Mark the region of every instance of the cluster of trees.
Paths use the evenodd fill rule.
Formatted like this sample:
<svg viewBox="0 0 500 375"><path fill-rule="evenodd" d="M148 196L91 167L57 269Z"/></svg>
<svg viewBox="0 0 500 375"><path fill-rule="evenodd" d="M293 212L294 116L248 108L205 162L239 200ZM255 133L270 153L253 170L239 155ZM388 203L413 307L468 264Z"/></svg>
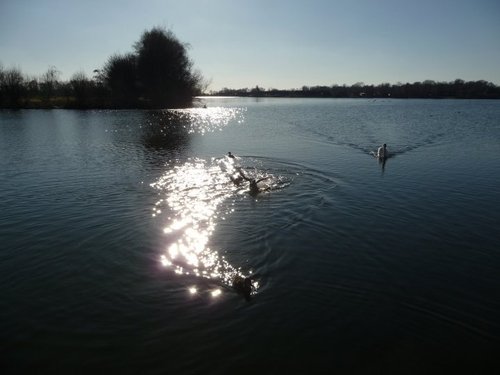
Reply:
<svg viewBox="0 0 500 375"><path fill-rule="evenodd" d="M304 86L300 89L283 90L273 89L263 89L258 86L254 88L232 89L224 88L219 91L210 93L213 95L233 96L268 97L303 97L326 98L357 98L361 97L372 98L461 98L500 99L500 87L492 83L483 80L466 82L460 79L450 82L437 82L430 80L419 82L401 84L403 83L392 84L386 83L378 85L366 85L363 83L357 83L351 86L342 85L322 86Z"/></svg>
<svg viewBox="0 0 500 375"><path fill-rule="evenodd" d="M172 32L159 27L143 32L140 39L133 47L133 52L111 56L101 69L95 69L91 78L83 72L77 72L67 81L60 81L61 72L53 65L40 77L27 77L17 68L5 69L0 65L0 108L51 108L55 107L70 108L158 108L188 106L192 103L192 98L205 90L207 85L200 72L193 70L193 64L187 54L187 45L180 42Z"/></svg>

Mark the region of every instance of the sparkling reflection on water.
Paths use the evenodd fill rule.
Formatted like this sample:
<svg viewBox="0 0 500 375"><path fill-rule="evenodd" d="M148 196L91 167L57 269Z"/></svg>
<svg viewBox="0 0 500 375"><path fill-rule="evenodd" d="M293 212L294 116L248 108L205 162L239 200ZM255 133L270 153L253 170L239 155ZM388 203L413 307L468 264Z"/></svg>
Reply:
<svg viewBox="0 0 500 375"><path fill-rule="evenodd" d="M210 291L211 297L219 297L222 293L221 287L230 287L235 277L247 277L240 268L232 265L216 250L209 247L209 241L218 220L222 220L234 210L232 206L224 203L237 193L243 191L240 186L231 182L230 177L237 173L234 159L225 156L219 159L213 158L209 161L198 158L189 158L186 162L175 161L167 163L165 173L151 186L159 191L161 198L157 201L153 210L153 216L167 221L163 230L166 239L164 252L160 257L161 264L176 274L214 280L218 286ZM203 134L224 129L230 121L243 122L244 108L205 108L170 110L169 115L189 133ZM188 292L196 295L199 291L199 286L189 286ZM258 282L253 280L253 294L258 288Z"/></svg>
<svg viewBox="0 0 500 375"><path fill-rule="evenodd" d="M244 110L246 109L240 108L209 107L211 108L194 108L169 110L170 117L169 120L179 120L184 123L185 128L189 134L197 133L202 134L218 130L221 130L227 126L231 120L235 119L237 123L242 123Z"/></svg>
<svg viewBox="0 0 500 375"><path fill-rule="evenodd" d="M163 231L166 239L164 252L160 257L161 264L176 274L214 280L220 287L230 287L236 277L244 278L252 275L252 270L247 274L227 261L217 250L210 247L210 239L219 220L224 220L234 212L234 200L238 197L245 199L253 199L257 196L250 191L248 182L235 180L234 176L238 176L241 170L245 175L255 179L265 179L265 183L261 185L263 191L259 194L265 194L272 190L281 189L289 185L288 178L255 168L243 168L238 162L242 159L225 156L221 158L212 158L208 161L200 158L191 158L184 162L171 162L166 165L167 171L155 182L151 186L159 191L160 197L153 209L153 217L166 220ZM210 291L212 297L218 297L223 292L219 287ZM255 278L252 282L254 295L259 287L259 282ZM188 289L191 294L197 294L200 289L196 286L190 286Z"/></svg>
<svg viewBox="0 0 500 375"><path fill-rule="evenodd" d="M168 166L168 171L156 182L152 186L160 191L163 197L155 205L153 216L161 215L163 206L169 212L164 229L166 240L165 253L160 256L161 263L166 267L181 275L191 275L218 280L224 285L230 286L235 276L246 277L240 269L230 264L217 250L210 248L209 240L216 226L217 220L223 219L235 209L230 206L222 204L236 192L236 186L229 180L227 175L221 168L219 163L230 165L229 158L218 162L214 159L208 162L204 160L195 158L180 165ZM211 293L214 297L220 295L221 291L217 289ZM197 287L192 287L188 290L193 294L197 292Z"/></svg>

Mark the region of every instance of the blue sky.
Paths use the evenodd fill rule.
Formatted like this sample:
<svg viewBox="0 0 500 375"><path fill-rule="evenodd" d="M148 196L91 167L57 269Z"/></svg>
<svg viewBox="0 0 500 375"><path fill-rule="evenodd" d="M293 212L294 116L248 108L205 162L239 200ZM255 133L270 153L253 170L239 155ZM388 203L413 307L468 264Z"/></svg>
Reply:
<svg viewBox="0 0 500 375"><path fill-rule="evenodd" d="M500 84L500 1L496 0L275 0L122 0L0 0L0 62L4 68L20 67L25 74L40 75L53 65L61 71L63 79L68 79L74 72L83 71L90 76L93 70L102 67L111 54L129 52L144 30L160 25L171 29L180 40L190 45L188 52L195 65L211 83L210 89L253 87L257 85L266 88L297 88L307 85L353 84L359 82L370 84L422 81L428 79L439 81L449 81L459 78L466 80L485 80Z"/></svg>

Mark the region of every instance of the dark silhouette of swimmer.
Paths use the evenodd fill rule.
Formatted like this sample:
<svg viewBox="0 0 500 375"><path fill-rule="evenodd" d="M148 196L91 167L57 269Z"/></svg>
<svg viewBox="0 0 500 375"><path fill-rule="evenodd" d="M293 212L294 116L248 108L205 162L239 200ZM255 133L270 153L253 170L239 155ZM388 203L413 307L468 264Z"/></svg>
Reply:
<svg viewBox="0 0 500 375"><path fill-rule="evenodd" d="M265 180L271 178L269 177L264 177L257 180L256 179L247 177L240 168L238 169L239 175L237 178L232 179L233 182L236 183L235 181L239 179L238 184L241 183L241 179L243 179L249 182L249 191L251 195L255 195L262 191L268 189L263 189L259 188L258 183Z"/></svg>
<svg viewBox="0 0 500 375"><path fill-rule="evenodd" d="M247 301L249 301L251 296L251 293L253 289L252 280L250 277L244 277L237 275L233 278L232 286L238 293L243 295Z"/></svg>
<svg viewBox="0 0 500 375"><path fill-rule="evenodd" d="M249 191L251 195L255 195L264 190L268 190L268 188L264 189L259 188L258 183L265 180L271 177L265 177L258 179L250 178L246 176L241 167L242 166L238 166L234 168L239 172L229 176L230 180L236 185L240 185L244 180L249 182ZM228 152L227 156L234 159L236 157L230 152Z"/></svg>
<svg viewBox="0 0 500 375"><path fill-rule="evenodd" d="M250 180L249 189L250 187L250 194L255 195L263 191L271 189L269 187L263 188L259 188L258 183L265 180L271 178L269 177L265 177L257 180L253 179Z"/></svg>
<svg viewBox="0 0 500 375"><path fill-rule="evenodd" d="M240 166L235 167L235 169L239 172L229 176L230 179L234 184L239 186L243 181L244 180L249 180L247 176L245 176Z"/></svg>
<svg viewBox="0 0 500 375"><path fill-rule="evenodd" d="M379 147L377 153L377 158L381 159L385 159L389 157L388 156L387 146L384 142L383 146Z"/></svg>
<svg viewBox="0 0 500 375"><path fill-rule="evenodd" d="M232 182L236 185L239 186L243 181L243 177L240 175L230 175L229 177Z"/></svg>

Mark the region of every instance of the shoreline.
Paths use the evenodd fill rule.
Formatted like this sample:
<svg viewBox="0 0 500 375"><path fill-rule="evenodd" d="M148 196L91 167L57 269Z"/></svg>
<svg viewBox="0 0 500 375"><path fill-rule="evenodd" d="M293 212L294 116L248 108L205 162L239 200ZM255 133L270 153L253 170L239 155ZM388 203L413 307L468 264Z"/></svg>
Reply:
<svg viewBox="0 0 500 375"><path fill-rule="evenodd" d="M309 96L285 95L280 96L274 95L254 96L250 95L201 95L193 98L192 102L188 105L183 105L156 107L145 105L125 106L121 105L115 106L106 104L102 105L100 104L76 105L59 104L53 103L49 104L36 102L31 102L27 104L15 106L4 106L0 107L0 111L7 110L155 110L197 108L201 106L194 104L204 99L227 98L234 98L273 99L333 99L376 100L460 100L500 100L500 97L489 98L481 97L394 97L390 96L382 97L368 97L364 96L360 97L351 97L347 96L343 97Z"/></svg>

